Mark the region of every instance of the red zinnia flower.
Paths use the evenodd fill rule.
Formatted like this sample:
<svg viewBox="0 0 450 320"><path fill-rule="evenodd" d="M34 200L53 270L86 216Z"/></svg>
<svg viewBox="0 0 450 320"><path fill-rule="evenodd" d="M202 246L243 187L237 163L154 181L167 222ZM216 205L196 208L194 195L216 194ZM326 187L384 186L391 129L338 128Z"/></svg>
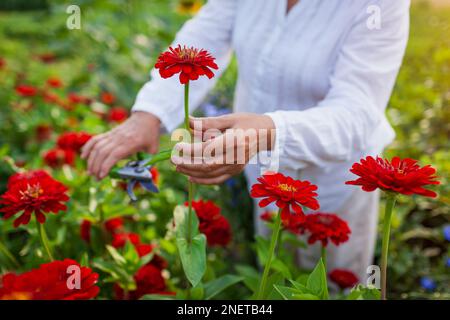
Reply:
<svg viewBox="0 0 450 320"><path fill-rule="evenodd" d="M112 93L107 92L103 92L101 95L101 99L103 103L107 104L111 104L115 102L116 98L115 97Z"/></svg>
<svg viewBox="0 0 450 320"><path fill-rule="evenodd" d="M93 298L98 295L99 289L96 285L98 278L98 274L93 272L89 267L81 267L75 260L66 259L62 261L55 261L46 264L42 264L39 268L17 275L10 273L3 275L0 279L0 300L20 299L41 300L85 300ZM76 271L71 269L75 267L78 267L80 277L79 288L68 286L72 283L70 277L74 275Z"/></svg>
<svg viewBox="0 0 450 320"><path fill-rule="evenodd" d="M105 221L104 225L106 230L110 232L112 234L116 233L116 232L121 230L123 227L124 222L122 217L115 217L117 218L112 218Z"/></svg>
<svg viewBox="0 0 450 320"><path fill-rule="evenodd" d="M68 99L70 103L79 104L90 104L91 100L90 98L80 95L79 95L75 93L69 93L68 95Z"/></svg>
<svg viewBox="0 0 450 320"><path fill-rule="evenodd" d="M265 211L264 213L260 215L260 219L266 222L272 223L274 220L276 216L276 213L271 211Z"/></svg>
<svg viewBox="0 0 450 320"><path fill-rule="evenodd" d="M127 119L128 115L128 110L122 107L113 107L115 108L111 108L108 115L108 121L112 122L116 122L118 123L122 122Z"/></svg>
<svg viewBox="0 0 450 320"><path fill-rule="evenodd" d="M150 264L148 264L141 267L134 276L134 278L136 285L136 290L130 291L127 296L124 294L124 290L117 285L114 286L115 295L117 300L136 300L147 294L161 294L172 295L174 294L166 291L166 286L164 278L162 276L161 270Z"/></svg>
<svg viewBox="0 0 450 320"><path fill-rule="evenodd" d="M305 220L306 219L302 216L296 215L288 215L288 218L282 221L283 229L295 234L299 234L300 232L300 228L303 224ZM267 211L260 215L261 220L271 223L275 221L276 214L275 212Z"/></svg>
<svg viewBox="0 0 450 320"><path fill-rule="evenodd" d="M91 230L92 222L88 220L83 220L80 226L80 237L85 241L89 243L91 239Z"/></svg>
<svg viewBox="0 0 450 320"><path fill-rule="evenodd" d="M21 224L28 224L31 218L33 211L39 223L44 223L46 219L44 213L52 212L56 214L60 211L65 211L67 208L64 202L68 202L69 198L66 194L67 188L61 183L55 180L43 170L38 170L25 173L16 173L8 179L7 190L1 197L0 202L3 206L0 211L4 213L4 219L7 219L14 215L22 212L21 216L14 220L14 226L17 227Z"/></svg>
<svg viewBox="0 0 450 320"><path fill-rule="evenodd" d="M319 209L319 204L316 198L317 194L316 191L318 187L306 181L295 180L280 173L268 173L257 179L260 183L254 184L251 189L251 196L254 198L263 198L259 203L259 207L265 207L274 201L279 209L281 209L281 216L282 220L287 220L292 209L293 212L301 216L304 216L302 205L313 210Z"/></svg>
<svg viewBox="0 0 450 320"><path fill-rule="evenodd" d="M37 57L41 62L46 63L51 63L55 61L56 59L56 55L53 53L45 53L37 56Z"/></svg>
<svg viewBox="0 0 450 320"><path fill-rule="evenodd" d="M116 248L120 248L124 247L127 241L130 241L133 245L137 245L140 244L140 238L138 234L134 233L114 233L113 236L112 242L112 246Z"/></svg>
<svg viewBox="0 0 450 320"><path fill-rule="evenodd" d="M53 77L52 77L47 80L47 84L51 87L55 88L59 88L62 87L62 82L59 78Z"/></svg>
<svg viewBox="0 0 450 320"><path fill-rule="evenodd" d="M123 226L123 220L121 217L108 219L104 222L104 226L107 231L113 235L117 232L121 230ZM81 238L87 242L90 242L92 222L88 220L83 220L80 226L80 234ZM123 235L115 238L113 237L113 241L115 241L115 247L123 247L127 239L125 234L121 234ZM137 243L139 243L139 236L134 234L130 237ZM137 241L136 239L137 236Z"/></svg>
<svg viewBox="0 0 450 320"><path fill-rule="evenodd" d="M176 48L169 47L168 51L161 53L154 67L158 69L162 78L169 78L176 74L180 73L179 79L181 84L185 84L192 80L196 80L201 76L205 75L210 79L215 75L210 69L218 69L218 65L214 62L215 58L205 50L201 49L197 49L193 47L189 48L185 46L178 45Z"/></svg>
<svg viewBox="0 0 450 320"><path fill-rule="evenodd" d="M68 149L72 150L76 152L79 152L84 144L92 137L90 134L83 132L68 132L59 136L57 140L57 146L63 149Z"/></svg>
<svg viewBox="0 0 450 320"><path fill-rule="evenodd" d="M38 125L35 130L36 132L36 136L38 141L41 142L45 141L49 139L51 135L52 129L48 124L40 124L42 125Z"/></svg>
<svg viewBox="0 0 450 320"><path fill-rule="evenodd" d="M192 204L193 209L194 209L199 220L199 231L206 235L207 241L209 246L226 246L230 242L232 237L230 225L228 221L221 213L221 209L211 201L198 200L200 201L193 201ZM188 206L187 201L184 205Z"/></svg>
<svg viewBox="0 0 450 320"><path fill-rule="evenodd" d="M395 157L389 162L387 159L368 157L361 159L361 163L354 163L350 171L360 177L356 180L352 181L347 181L346 184L353 185L360 185L364 191L373 191L378 188L385 191L399 193L406 195L416 194L431 197L437 197L436 193L423 187L427 185L440 184L440 182L433 179L438 178L435 176L436 170L429 165L421 168L417 163L417 161L409 158L403 159Z"/></svg>
<svg viewBox="0 0 450 320"><path fill-rule="evenodd" d="M334 269L329 275L330 279L335 283L342 289L345 289L354 287L359 281L358 277L352 272L348 270L340 269Z"/></svg>
<svg viewBox="0 0 450 320"><path fill-rule="evenodd" d="M306 232L309 234L308 243L312 244L317 241L321 241L323 247L327 246L329 240L337 246L347 241L351 232L351 231L347 223L336 215L327 213L313 213L306 215L304 223L300 227L300 233L304 233Z"/></svg>
<svg viewBox="0 0 450 320"><path fill-rule="evenodd" d="M75 153L73 150L67 149L55 148L50 150L44 154L44 160L47 165L53 168L58 168L65 164L72 166L74 165L75 159Z"/></svg>
<svg viewBox="0 0 450 320"><path fill-rule="evenodd" d="M36 87L29 85L25 85L21 84L23 85L18 85L15 89L16 93L21 96L26 97L30 97L34 96L38 93L38 89Z"/></svg>

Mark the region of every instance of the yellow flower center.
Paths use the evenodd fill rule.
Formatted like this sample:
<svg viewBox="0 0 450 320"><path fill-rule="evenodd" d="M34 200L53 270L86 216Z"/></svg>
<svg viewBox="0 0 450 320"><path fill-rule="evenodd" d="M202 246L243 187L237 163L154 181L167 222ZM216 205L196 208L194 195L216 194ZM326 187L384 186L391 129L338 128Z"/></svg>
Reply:
<svg viewBox="0 0 450 320"><path fill-rule="evenodd" d="M30 294L26 292L12 292L12 293L4 295L0 300L31 300L31 298L32 298Z"/></svg>
<svg viewBox="0 0 450 320"><path fill-rule="evenodd" d="M27 186L27 190L23 191L20 191L21 195L22 195L21 199L32 198L37 198L41 195L42 195L44 191L43 190L40 186L39 184L36 184L31 186L29 185Z"/></svg>
<svg viewBox="0 0 450 320"><path fill-rule="evenodd" d="M287 192L296 192L297 190L298 189L294 187L294 186L286 184L279 184L278 187L280 190Z"/></svg>

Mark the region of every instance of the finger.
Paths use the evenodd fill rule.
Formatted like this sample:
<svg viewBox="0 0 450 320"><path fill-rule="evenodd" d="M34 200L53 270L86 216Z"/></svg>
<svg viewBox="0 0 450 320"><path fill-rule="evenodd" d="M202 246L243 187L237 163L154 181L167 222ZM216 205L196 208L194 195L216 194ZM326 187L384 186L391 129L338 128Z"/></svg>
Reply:
<svg viewBox="0 0 450 320"><path fill-rule="evenodd" d="M228 174L224 174L224 175L214 178L190 178L190 181L194 183L200 184L211 185L215 185L220 184L229 179L232 175Z"/></svg>
<svg viewBox="0 0 450 320"><path fill-rule="evenodd" d="M82 148L81 158L84 159L86 159L90 154L95 145L104 138L106 137L106 134L102 134L95 136L88 141Z"/></svg>
<svg viewBox="0 0 450 320"><path fill-rule="evenodd" d="M191 177L200 178L213 178L221 176L227 173L231 170L230 166L226 165L222 165L213 170L212 171L208 165L200 165L192 169L187 169L180 166L176 166L176 171L182 173Z"/></svg>
<svg viewBox="0 0 450 320"><path fill-rule="evenodd" d="M182 163L192 164L194 158L202 158L203 142L192 143L180 142L175 145L172 153L171 162L175 165Z"/></svg>
<svg viewBox="0 0 450 320"><path fill-rule="evenodd" d="M105 160L109 155L117 146L117 145L114 141L110 141L109 143L105 145L100 149L94 162L92 166L92 171L95 176L99 179L100 179L100 173L102 165Z"/></svg>
<svg viewBox="0 0 450 320"><path fill-rule="evenodd" d="M121 148L117 148L108 154L106 158L101 165L99 177L99 179L103 179L109 172L114 165L120 160L125 157L128 156L125 151Z"/></svg>
<svg viewBox="0 0 450 320"><path fill-rule="evenodd" d="M93 169L93 165L95 162L97 157L103 146L109 143L109 139L102 139L101 141L97 142L90 152L87 163L87 169L89 174L93 174L94 173Z"/></svg>

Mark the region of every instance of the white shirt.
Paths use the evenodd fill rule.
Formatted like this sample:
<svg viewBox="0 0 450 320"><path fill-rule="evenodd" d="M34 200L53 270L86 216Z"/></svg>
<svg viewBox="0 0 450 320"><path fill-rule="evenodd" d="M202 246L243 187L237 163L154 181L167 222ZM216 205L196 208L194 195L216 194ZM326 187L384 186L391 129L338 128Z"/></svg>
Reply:
<svg viewBox="0 0 450 320"><path fill-rule="evenodd" d="M216 74L216 80L228 65L232 51L236 54L238 65L238 77L235 95L234 112L266 113L273 119L276 129L276 141L273 153L279 161L276 165L280 171L295 178L306 179L318 185L322 212L337 210L355 189L343 183L353 178L348 168L363 156L378 154L394 139L394 133L385 116L385 111L404 53L408 37L410 0L301 0L286 14L287 0L210 0L197 15L183 26L173 43L204 48L215 56L220 69ZM183 89L177 78L161 79L157 71L152 70L152 78L139 92L133 110L150 112L158 116L167 130L171 131L183 122ZM204 77L191 83L190 99L192 110L200 104L215 82ZM250 165L246 170L250 186L259 174L258 166Z"/></svg>

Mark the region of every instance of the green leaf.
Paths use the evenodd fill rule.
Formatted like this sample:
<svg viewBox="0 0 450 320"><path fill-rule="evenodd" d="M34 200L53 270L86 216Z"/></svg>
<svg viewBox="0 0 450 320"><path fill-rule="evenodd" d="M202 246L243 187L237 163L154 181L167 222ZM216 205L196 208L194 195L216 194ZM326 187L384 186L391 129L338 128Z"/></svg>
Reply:
<svg viewBox="0 0 450 320"><path fill-rule="evenodd" d="M209 282L204 285L205 291L205 299L208 300L212 298L229 287L244 280L244 278L240 276L232 275L228 274L213 280Z"/></svg>
<svg viewBox="0 0 450 320"><path fill-rule="evenodd" d="M358 285L358 286L354 288L346 298L346 300L380 300L381 296L380 292L377 288L365 287L361 285Z"/></svg>
<svg viewBox="0 0 450 320"><path fill-rule="evenodd" d="M206 245L206 238L204 234L199 234L194 237L190 243L184 238L177 238L176 241L180 256L183 268L187 278L194 288L201 280L206 270L206 255L205 251Z"/></svg>
<svg viewBox="0 0 450 320"><path fill-rule="evenodd" d="M294 300L320 300L320 297L317 296L312 294L306 293L302 293L304 294L295 294L293 297Z"/></svg>
<svg viewBox="0 0 450 320"><path fill-rule="evenodd" d="M321 258L318 263L312 272L309 276L307 280L306 287L315 295L323 299L328 299L328 294L327 279L325 267Z"/></svg>
<svg viewBox="0 0 450 320"><path fill-rule="evenodd" d="M204 293L205 291L203 286L200 282L198 285L194 287L189 289L190 291L190 299L193 300L202 300L204 296Z"/></svg>
<svg viewBox="0 0 450 320"><path fill-rule="evenodd" d="M310 291L307 287L307 286L302 284L302 283L292 280L290 280L291 284L298 290L303 293L309 293Z"/></svg>
<svg viewBox="0 0 450 320"><path fill-rule="evenodd" d="M176 231L176 242L185 274L187 278L193 287L197 286L201 280L206 270L206 238L204 234L200 234L198 230L198 220L195 213L192 214L191 221L191 234L192 240L188 242L188 211L186 207L182 206L177 206L174 211L174 219Z"/></svg>
<svg viewBox="0 0 450 320"><path fill-rule="evenodd" d="M281 295L284 300L292 300L294 295L297 294L302 294L302 292L301 291L297 289L279 285L274 285L275 290Z"/></svg>
<svg viewBox="0 0 450 320"><path fill-rule="evenodd" d="M176 300L176 297L171 295L152 294L151 294L148 294L141 297L140 300Z"/></svg>
<svg viewBox="0 0 450 320"><path fill-rule="evenodd" d="M245 286L253 292L255 292L258 290L260 282L260 276L257 270L249 266L243 265L240 265L236 266L236 271L237 271L239 275L243 276L244 278L243 282Z"/></svg>
<svg viewBox="0 0 450 320"><path fill-rule="evenodd" d="M119 265L125 265L126 263L126 259L113 247L109 245L106 245L106 247L111 256L115 262Z"/></svg>

